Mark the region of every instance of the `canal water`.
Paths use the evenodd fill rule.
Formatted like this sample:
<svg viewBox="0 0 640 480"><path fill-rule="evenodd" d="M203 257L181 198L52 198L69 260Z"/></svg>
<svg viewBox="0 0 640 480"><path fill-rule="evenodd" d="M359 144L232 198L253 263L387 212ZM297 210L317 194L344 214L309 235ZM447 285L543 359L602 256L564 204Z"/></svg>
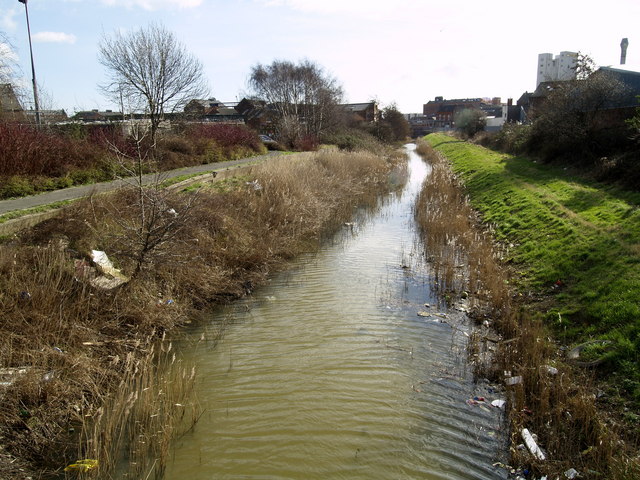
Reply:
<svg viewBox="0 0 640 480"><path fill-rule="evenodd" d="M183 354L198 367L197 395L204 412L196 426L175 443L165 475L165 480L234 479L504 479L505 473L491 464L499 461L503 447L502 412L489 403L500 396L488 385L475 383L465 353L470 326L462 312L442 306L431 289L433 282L414 228L412 207L429 168L408 144L410 178L402 192L390 195L373 214L359 216L354 223L347 225L317 253L301 257L290 269L274 278L248 298L214 312L210 325L228 322L224 337L213 347L200 343Z"/></svg>

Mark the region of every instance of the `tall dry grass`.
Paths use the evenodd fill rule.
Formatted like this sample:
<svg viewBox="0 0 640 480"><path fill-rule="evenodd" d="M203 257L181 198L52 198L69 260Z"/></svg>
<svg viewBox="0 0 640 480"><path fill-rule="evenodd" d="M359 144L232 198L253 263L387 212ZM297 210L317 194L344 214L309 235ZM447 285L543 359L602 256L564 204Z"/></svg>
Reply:
<svg viewBox="0 0 640 480"><path fill-rule="evenodd" d="M175 192L165 198L166 207L190 218L163 246L164 255L151 256L135 279L115 289L107 291L90 285L85 270L91 249L104 250L125 275L131 275L136 266L125 250L123 225L137 214L130 206L130 192L96 196L68 207L59 216L0 244L0 369L12 369L16 377L0 385L0 443L14 456L30 461L38 475L56 473L82 457L99 460L98 469L89 471L94 478L107 478L121 468L117 459L125 458L135 475L161 474L169 440L197 418L197 403L189 396L193 380L191 368L175 360L164 338L167 332L177 334L179 326L196 320L203 308L247 294L272 271L300 252L314 249L323 234L351 218L356 207L376 204L379 194L392 188L386 178L398 160L365 153L322 152L300 156L283 156L254 169L248 183L230 191Z"/></svg>
<svg viewBox="0 0 640 480"><path fill-rule="evenodd" d="M540 320L527 309L527 305L509 285L510 272L501 261L505 254L505 247L494 243L490 229L483 225L464 194L464 188L452 173L446 160L425 141L419 141L417 151L432 165L432 173L426 180L416 205L416 218L421 230L426 255L432 262L439 290L452 298L468 294L472 311L471 315L478 323L468 349L477 373L494 381L504 381L510 377L521 377L521 381L511 385L505 384L508 402L508 417L511 428L511 458L514 465L527 467L538 475L561 475L570 468L578 470L584 478L630 479L639 477L638 459L631 458L617 426L613 425L596 410L595 402L596 390L588 373L575 370L563 362L558 348ZM515 447L523 443L520 432L525 427L538 435L539 444L548 453L546 462L535 460L527 451Z"/></svg>

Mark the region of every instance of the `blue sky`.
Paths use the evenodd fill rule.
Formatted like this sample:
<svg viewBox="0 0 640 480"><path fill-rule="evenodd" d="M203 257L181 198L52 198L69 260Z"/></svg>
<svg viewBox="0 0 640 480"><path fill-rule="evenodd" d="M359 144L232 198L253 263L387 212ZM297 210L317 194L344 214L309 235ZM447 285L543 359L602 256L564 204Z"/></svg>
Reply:
<svg viewBox="0 0 640 480"><path fill-rule="evenodd" d="M275 59L297 61L306 57L322 66L343 85L348 102L364 102L376 97L383 105L395 102L403 112L420 112L424 103L438 95L446 98L487 97L517 98L525 91L534 90L538 52L580 51L589 54L598 65L618 66L621 38L629 37L627 68L640 70L640 55L640 3L636 0L612 0L598 4L576 0L526 2L509 0L437 0L28 0L37 79L43 88L47 108L63 108L70 114L80 110L113 108L97 87L107 76L96 58L100 39L118 30L128 32L158 21L163 24L203 63L211 95L225 102L242 98L251 66L270 63ZM0 0L0 30L9 37L19 58L26 87L30 85L31 75L24 5L17 0Z"/></svg>

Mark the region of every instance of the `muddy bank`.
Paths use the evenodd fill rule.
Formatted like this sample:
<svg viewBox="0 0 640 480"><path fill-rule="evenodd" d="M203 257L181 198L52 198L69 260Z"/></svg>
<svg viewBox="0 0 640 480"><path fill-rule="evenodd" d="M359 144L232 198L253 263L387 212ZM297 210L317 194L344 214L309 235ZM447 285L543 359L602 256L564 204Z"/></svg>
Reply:
<svg viewBox="0 0 640 480"><path fill-rule="evenodd" d="M242 296L263 280L266 274L302 251L313 249L324 232L351 218L354 207L374 202L379 194L393 188L386 179L399 160L365 153L345 154L330 151L305 158L291 156L252 171L250 178L209 189L190 188L185 191L127 189L110 196L93 197L62 210L58 216L0 245L0 310L3 316L0 367L24 370L2 385L3 400L1 442L9 453L29 463L37 474L56 474L80 459L95 459L106 476L117 454L104 447L109 443L117 450L135 422L135 412L161 419L159 424L147 424L137 435L141 442L128 448L157 443L160 449L141 455L141 463L150 462L158 473L168 439L179 431L180 425L172 423L176 416L187 426L198 417L197 405L188 403L190 367L178 366L166 382L173 385L170 396L164 390L155 397L167 396L171 400L157 403L141 393L150 391L143 382L154 383L153 369L173 358L166 334L197 319L197 312L210 305ZM114 265L128 281L115 288L97 286L93 279L105 275L90 256L92 250L105 251ZM12 475L6 468L2 478L25 478L27 474Z"/></svg>

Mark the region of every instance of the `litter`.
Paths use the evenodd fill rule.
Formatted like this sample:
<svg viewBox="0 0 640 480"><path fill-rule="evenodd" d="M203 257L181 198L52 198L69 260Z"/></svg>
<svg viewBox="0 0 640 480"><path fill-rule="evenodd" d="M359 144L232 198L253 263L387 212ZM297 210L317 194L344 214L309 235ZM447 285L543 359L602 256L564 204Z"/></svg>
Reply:
<svg viewBox="0 0 640 480"><path fill-rule="evenodd" d="M103 251L92 250L91 254L93 262L96 264L97 268L104 276L90 279L90 284L95 287L109 290L117 287L129 281L129 278L122 274L119 269L115 268L105 252ZM83 265L76 262L76 276L78 276L79 268L84 269Z"/></svg>
<svg viewBox="0 0 640 480"><path fill-rule="evenodd" d="M491 401L491 405L497 408L504 408L506 401L504 400L498 399Z"/></svg>
<svg viewBox="0 0 640 480"><path fill-rule="evenodd" d="M31 298L31 294L27 291L21 291L19 295L21 300L30 300Z"/></svg>
<svg viewBox="0 0 640 480"><path fill-rule="evenodd" d="M98 460L92 459L82 459L84 460L79 460L75 463L71 464L64 468L64 471L74 471L85 472L93 469L98 467Z"/></svg>
<svg viewBox="0 0 640 480"><path fill-rule="evenodd" d="M543 461L546 460L546 456L538 446L533 436L528 429L524 428L521 433L527 447L531 454L535 456L539 460Z"/></svg>
<svg viewBox="0 0 640 480"><path fill-rule="evenodd" d="M569 479L574 479L578 477L580 473L573 468L570 469L564 472L565 477L566 477Z"/></svg>
<svg viewBox="0 0 640 480"><path fill-rule="evenodd" d="M558 369L554 367L549 365L546 365L543 367L546 372L551 375L556 375L559 373Z"/></svg>
<svg viewBox="0 0 640 480"><path fill-rule="evenodd" d="M505 384L508 385L514 385L522 383L523 379L523 377L521 376L512 376L514 377L509 377L505 379Z"/></svg>
<svg viewBox="0 0 640 480"><path fill-rule="evenodd" d="M246 185L252 187L254 191L258 191L262 189L262 187L258 181L257 179L255 180L250 182L246 182Z"/></svg>

